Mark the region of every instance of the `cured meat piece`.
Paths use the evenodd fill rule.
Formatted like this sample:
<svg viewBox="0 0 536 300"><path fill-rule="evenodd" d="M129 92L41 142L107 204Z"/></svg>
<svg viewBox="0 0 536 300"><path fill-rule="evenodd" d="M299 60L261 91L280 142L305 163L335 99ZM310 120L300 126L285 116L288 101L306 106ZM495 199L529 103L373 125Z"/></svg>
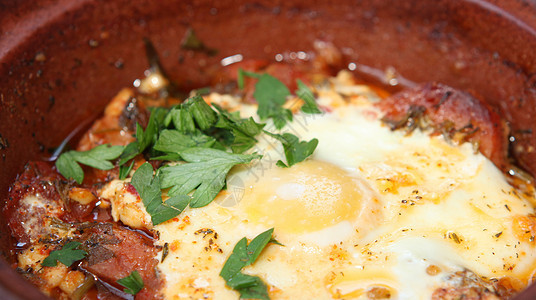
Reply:
<svg viewBox="0 0 536 300"><path fill-rule="evenodd" d="M158 262L155 258L159 250L155 247L152 239L137 231L131 230L113 223L98 223L94 224L90 224L86 227L80 227L79 230L82 234L80 239L84 246L88 248L88 256L82 261L81 268L96 276L102 281L121 290L123 288L118 286L116 281L127 276L133 271L138 271L143 279L145 288L136 295L136 299L158 299L161 286L161 280L158 276L156 269Z"/></svg>
<svg viewBox="0 0 536 300"><path fill-rule="evenodd" d="M412 130L418 127L425 127L430 126L439 134L443 134L447 140L457 143L470 142L474 144L480 152L492 161L503 171L507 171L509 166L507 157L508 143L508 130L506 124L501 120L500 116L482 101L467 92L463 92L439 83L426 83L417 87L399 92L381 101L377 105L385 114L383 119L393 130L404 128Z"/></svg>

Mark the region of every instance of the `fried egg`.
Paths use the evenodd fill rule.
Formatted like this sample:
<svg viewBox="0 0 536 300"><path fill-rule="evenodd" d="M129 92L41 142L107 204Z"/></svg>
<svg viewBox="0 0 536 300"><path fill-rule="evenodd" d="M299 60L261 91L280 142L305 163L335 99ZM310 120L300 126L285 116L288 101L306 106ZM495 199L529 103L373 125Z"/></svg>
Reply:
<svg viewBox="0 0 536 300"><path fill-rule="evenodd" d="M227 179L227 186L211 204L201 208L187 208L180 216L151 228L159 232L158 244L167 249L159 254L159 270L165 277L164 296L168 299L238 299L238 293L226 286L219 273L237 241L245 236L250 239L269 228L274 228L274 237L283 245L271 244L266 247L256 262L244 269L245 273L261 277L268 286L271 299L430 299L436 289L453 285L454 275L469 271L485 279L507 277L526 285L532 281L536 264L534 234L536 223L534 217L533 199L510 186L501 172L485 157L467 143L457 146L451 145L440 136L417 130L410 134L391 130L381 122L382 113L372 105L379 100L369 88L343 80L339 77L323 88L318 88L318 103L325 108L321 115L298 114L282 131L293 133L302 140L319 139L318 147L310 158L289 168L276 167L277 160L284 160L284 153L280 144L267 135L261 135L252 151L263 155L262 159L233 169ZM230 95L211 94L207 100L241 112L246 116L254 115L255 106L241 103ZM118 206L113 217L126 222L129 212L119 202L129 197L116 197L111 206ZM116 181L105 188L102 195L121 193ZM143 207L133 205L132 209L143 212ZM147 216L135 218L140 224Z"/></svg>

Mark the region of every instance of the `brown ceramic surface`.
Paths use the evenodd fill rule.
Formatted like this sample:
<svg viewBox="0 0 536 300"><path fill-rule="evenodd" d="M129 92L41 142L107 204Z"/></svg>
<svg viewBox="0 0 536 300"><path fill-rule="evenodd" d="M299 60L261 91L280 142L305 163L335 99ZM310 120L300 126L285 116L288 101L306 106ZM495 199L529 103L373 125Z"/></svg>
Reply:
<svg viewBox="0 0 536 300"><path fill-rule="evenodd" d="M240 53L246 58L273 58L275 54L291 51L312 51L315 39L331 42L342 50L344 65L353 62L372 79L374 74L367 67L382 71L391 66L412 82L437 81L476 92L494 106L511 125L515 141L512 148L520 164L532 174L536 173L536 136L532 131L536 129L536 49L536 4L528 1L482 0L377 1L371 0L349 1L232 1L50 0L35 1L23 0L5 0L0 2L0 199L4 198L11 183L26 161L49 156L47 150L58 145L74 128L82 127L99 114L105 104L121 87L130 85L134 79L141 76L146 66L142 38L149 37L160 51L163 63L172 77L185 89L207 85L205 73L218 64L221 58ZM0 259L0 299L38 299L38 292L9 269L6 262ZM207 45L218 50L218 55L211 57L180 48L180 41L190 26ZM0 251L9 263L12 259L7 251L11 241L4 225L0 223ZM536 287L534 286L516 299L536 299Z"/></svg>

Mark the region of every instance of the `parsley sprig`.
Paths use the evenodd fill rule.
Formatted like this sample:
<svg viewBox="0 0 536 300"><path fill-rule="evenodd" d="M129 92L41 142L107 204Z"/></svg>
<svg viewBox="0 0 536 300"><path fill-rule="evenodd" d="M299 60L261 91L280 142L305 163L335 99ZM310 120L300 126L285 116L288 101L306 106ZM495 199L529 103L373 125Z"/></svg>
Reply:
<svg viewBox="0 0 536 300"><path fill-rule="evenodd" d="M266 284L257 276L253 276L242 273L241 270L245 267L254 263L263 250L269 242L278 243L272 238L273 228L260 234L256 237L248 244L247 242L247 238L242 238L235 246L232 253L229 257L221 270L220 275L226 282L227 285L240 293L240 299L255 299L268 300L269 298Z"/></svg>
<svg viewBox="0 0 536 300"><path fill-rule="evenodd" d="M142 278L138 271L134 270L127 276L118 280L117 279L117 283L124 287L125 287L124 292L132 295L136 295L144 287L144 283Z"/></svg>
<svg viewBox="0 0 536 300"><path fill-rule="evenodd" d="M280 160L276 164L277 166L287 168L295 164L303 161L313 153L316 148L318 144L318 139L315 138L307 142L305 141L300 141L298 137L290 133L275 134L265 131L265 133L281 142L283 146L286 160L287 160L287 164Z"/></svg>
<svg viewBox="0 0 536 300"><path fill-rule="evenodd" d="M136 124L136 140L132 142L125 146L123 151L120 155L119 165L123 165L138 155L144 152L147 148L151 148L158 136L161 126L163 115L166 111L164 108L155 108L151 113L148 123L145 129L145 131L139 123Z"/></svg>
<svg viewBox="0 0 536 300"><path fill-rule="evenodd" d="M42 266L52 267L56 266L58 261L65 265L65 266L69 267L75 262L84 258L88 254L86 251L78 249L82 244L76 241L71 241L63 246L62 249L56 250L51 251L48 257L45 258L41 263Z"/></svg>
<svg viewBox="0 0 536 300"><path fill-rule="evenodd" d="M288 121L292 121L293 117L292 112L288 109L283 107L291 93L287 87L278 79L268 74L260 74L252 72L248 72L240 69L238 75L238 82L239 88L244 88L244 76L257 79L253 96L257 101L258 107L257 113L262 120L272 119L276 128L281 129L285 126ZM297 96L303 100L305 104L300 108L304 113L315 114L321 113L315 102L313 93L301 80L297 79L297 84L298 88L295 92Z"/></svg>
<svg viewBox="0 0 536 300"><path fill-rule="evenodd" d="M183 103L171 109L164 119L164 124L168 130L162 130L156 143L154 149L166 154L154 158L172 160L183 150L193 147L198 147L213 148L223 150L230 149L235 153L242 153L252 148L257 142L255 136L259 134L264 125L257 123L251 118L242 119L238 115L230 113L216 105L209 106L199 95L188 99Z"/></svg>
<svg viewBox="0 0 536 300"><path fill-rule="evenodd" d="M232 167L238 164L250 163L254 158L260 158L260 155L252 154L233 154L221 150L206 148L191 148L181 152L181 158L188 163L161 168L162 175L161 188L172 188L168 191L168 195L186 195L195 190L190 203L190 207L203 207L210 203L223 188L225 184L225 178Z"/></svg>
<svg viewBox="0 0 536 300"><path fill-rule="evenodd" d="M180 214L188 205L190 201L190 197L185 194L178 195L170 198L165 201L162 200L161 185L161 176L159 172L153 177L153 169L152 165L148 163L145 163L139 167L133 175L131 183L134 187L140 196L148 214L151 216L152 223L156 225L166 221Z"/></svg>
<svg viewBox="0 0 536 300"><path fill-rule="evenodd" d="M107 171L115 166L112 161L119 158L119 179L125 179L134 166L134 158L139 155L151 160L178 161L178 165L161 167L155 174L151 165L145 164L135 171L131 184L136 188L154 224L159 224L176 216L187 207L201 207L210 203L225 186L225 179L231 168L239 164L246 164L262 156L255 154L243 154L258 143L257 137L264 132L280 141L284 148L286 163L278 160L277 165L281 167L289 167L304 160L312 154L319 140L301 141L296 136L289 133L277 134L264 130L265 124L256 122L252 117L242 119L238 112L231 113L215 104L209 106L201 96L194 96L171 108L152 108L146 128L137 123L135 136L136 140L126 146L116 146L102 145L85 152L71 151L63 153L56 162L59 172L67 178L73 178L81 185L84 175L79 163ZM243 76L258 78L254 95L259 103L258 113L261 119L272 118L277 128L281 128L292 119L291 111L282 107L291 92L283 83L271 75L246 72L240 70L239 81L243 82ZM304 100L303 111L307 113L319 113L312 91L298 79L296 94ZM161 189L169 189L168 194L171 198L163 202Z"/></svg>
<svg viewBox="0 0 536 300"><path fill-rule="evenodd" d="M318 107L315 101L315 98L313 93L308 86L304 84L301 80L297 79L297 86L298 88L295 93L298 97L304 101L304 105L301 107L301 111L305 113L312 114L318 114L322 113L320 109Z"/></svg>
<svg viewBox="0 0 536 300"><path fill-rule="evenodd" d="M55 164L59 172L67 179L74 179L79 184L83 183L84 175L83 170L78 163L102 170L111 170L114 166L110 161L118 158L123 151L124 146L101 145L87 151L69 151L61 154Z"/></svg>

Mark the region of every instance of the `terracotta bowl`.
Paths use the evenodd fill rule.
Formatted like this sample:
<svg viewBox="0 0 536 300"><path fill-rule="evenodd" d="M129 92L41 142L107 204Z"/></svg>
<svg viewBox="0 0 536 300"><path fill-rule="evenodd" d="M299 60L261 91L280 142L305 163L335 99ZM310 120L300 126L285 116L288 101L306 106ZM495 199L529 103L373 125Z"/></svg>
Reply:
<svg viewBox="0 0 536 300"><path fill-rule="evenodd" d="M149 37L160 52L163 63L172 77L184 90L207 84L205 73L223 58L239 53L246 58L273 59L276 54L301 51L311 52L315 41L330 42L341 50L343 64L371 80L381 80L385 69L392 69L401 75L395 88L410 82L437 81L478 93L499 111L512 128L512 152L520 165L532 174L536 173L536 121L536 39L536 4L529 1L484 0L332 1L288 0L284 1L230 1L52 0L2 0L0 7L0 199L5 199L9 186L26 161L48 157L50 148L55 147L76 128L83 128L102 111L105 104L121 87L130 85L134 79L140 77L147 65L142 38ZM0 299L36 299L45 297L8 267L13 260L8 250L12 242L4 223L0 225ZM193 28L201 40L219 52L214 56L182 49L180 45L187 28ZM536 299L536 289L534 285L515 299Z"/></svg>

